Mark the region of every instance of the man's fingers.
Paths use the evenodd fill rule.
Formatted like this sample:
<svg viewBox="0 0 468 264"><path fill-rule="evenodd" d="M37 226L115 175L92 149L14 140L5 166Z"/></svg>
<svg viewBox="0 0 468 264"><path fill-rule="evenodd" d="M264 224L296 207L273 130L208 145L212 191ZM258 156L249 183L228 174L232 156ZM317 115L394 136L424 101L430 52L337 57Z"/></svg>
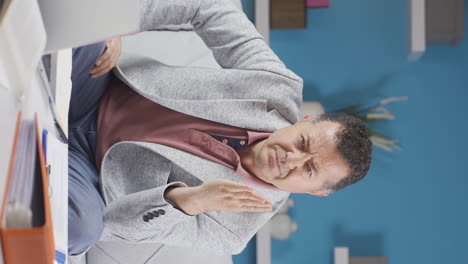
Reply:
<svg viewBox="0 0 468 264"><path fill-rule="evenodd" d="M102 70L102 69L107 67L114 62L114 58L113 60L112 56L108 56L110 57L107 57L103 60L98 59L99 62L100 60L99 66L96 61L96 66L94 66L94 69L90 72L93 73L93 71L98 72L96 71Z"/></svg>
<svg viewBox="0 0 468 264"><path fill-rule="evenodd" d="M108 72L112 69L111 67L107 67L107 68L101 70L91 75L92 78L96 78L99 77Z"/></svg>
<svg viewBox="0 0 468 264"><path fill-rule="evenodd" d="M113 43L113 39L110 39L106 41L106 47L110 47Z"/></svg>
<svg viewBox="0 0 468 264"><path fill-rule="evenodd" d="M248 199L249 200L255 201L261 204L268 205L272 203L267 199L253 192L243 192L241 193L237 193L233 194L234 197L240 200Z"/></svg>
<svg viewBox="0 0 468 264"><path fill-rule="evenodd" d="M241 206L235 211L240 212L267 212L272 211L272 207L260 206Z"/></svg>
<svg viewBox="0 0 468 264"><path fill-rule="evenodd" d="M226 186L229 191L234 192L238 192L253 191L252 187L249 186L245 184L235 182L231 182L230 184L229 182L227 186Z"/></svg>
<svg viewBox="0 0 468 264"><path fill-rule="evenodd" d="M227 187L229 191L233 193L232 195L237 198L244 199L249 198L247 199L252 199L257 200L261 202L267 203L271 203L269 200L254 192L252 187L249 186L245 184L241 183L232 182Z"/></svg>
<svg viewBox="0 0 468 264"><path fill-rule="evenodd" d="M102 55L97 59L96 64L98 66L102 64L102 63L110 58L113 52L113 51L112 47L107 47Z"/></svg>
<svg viewBox="0 0 468 264"><path fill-rule="evenodd" d="M114 64L112 60L109 60L91 72L91 76L94 78L98 77L106 73L111 70L114 66Z"/></svg>
<svg viewBox="0 0 468 264"><path fill-rule="evenodd" d="M266 204L271 204L271 201L270 201L266 198L257 193L253 192L252 191L249 195L250 200L251 199L254 199L262 202Z"/></svg>
<svg viewBox="0 0 468 264"><path fill-rule="evenodd" d="M236 194L240 200L246 200L246 199L258 202L259 203L264 204L264 200L253 195L252 193L248 192L242 192L244 193L240 193Z"/></svg>
<svg viewBox="0 0 468 264"><path fill-rule="evenodd" d="M261 201L247 198L245 199L241 199L239 202L240 205L243 206L253 206L260 207L271 208L271 204L266 204Z"/></svg>
<svg viewBox="0 0 468 264"><path fill-rule="evenodd" d="M108 67L106 68L101 70L91 75L92 78L96 78L99 77L108 72L112 69L112 67Z"/></svg>
<svg viewBox="0 0 468 264"><path fill-rule="evenodd" d="M111 58L109 58L109 59L105 61L99 66L95 67L96 68L95 73L96 73L103 70L104 69L106 69L112 66L113 66L114 62L115 61Z"/></svg>
<svg viewBox="0 0 468 264"><path fill-rule="evenodd" d="M121 51L121 41L120 37L112 39L107 40L105 45L106 47L102 55L97 59L94 67L90 72L92 78L98 77L110 71L116 64L117 66Z"/></svg>
<svg viewBox="0 0 468 264"><path fill-rule="evenodd" d="M90 74L95 74L100 71L101 71L106 68L110 66L109 65L113 63L113 59L110 57L109 57L104 60L98 59L95 65L90 72ZM99 65L98 63L99 61Z"/></svg>

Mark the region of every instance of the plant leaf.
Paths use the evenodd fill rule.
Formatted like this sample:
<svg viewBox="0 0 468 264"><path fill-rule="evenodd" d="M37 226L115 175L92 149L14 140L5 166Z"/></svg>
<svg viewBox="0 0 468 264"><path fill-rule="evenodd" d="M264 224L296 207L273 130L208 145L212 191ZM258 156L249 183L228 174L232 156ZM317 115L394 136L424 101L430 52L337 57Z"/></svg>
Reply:
<svg viewBox="0 0 468 264"><path fill-rule="evenodd" d="M383 138L389 140L394 140L394 139L381 133L368 128L368 134L372 136L375 136Z"/></svg>
<svg viewBox="0 0 468 264"><path fill-rule="evenodd" d="M361 104L358 104L354 105L347 107L339 109L335 111L332 112L334 113L354 113L359 111L356 111L364 105Z"/></svg>

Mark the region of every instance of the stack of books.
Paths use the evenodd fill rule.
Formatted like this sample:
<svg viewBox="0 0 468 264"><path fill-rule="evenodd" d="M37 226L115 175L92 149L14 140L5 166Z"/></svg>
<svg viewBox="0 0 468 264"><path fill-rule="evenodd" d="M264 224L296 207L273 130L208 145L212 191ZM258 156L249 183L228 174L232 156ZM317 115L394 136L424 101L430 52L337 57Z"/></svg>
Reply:
<svg viewBox="0 0 468 264"><path fill-rule="evenodd" d="M55 251L51 212L50 206L48 177L45 164L45 159L37 117L33 120L22 120L20 112L18 116L7 178L0 213L0 236L1 249L0 262L8 264L22 264L26 263L45 264L53 264L55 257Z"/></svg>
<svg viewBox="0 0 468 264"><path fill-rule="evenodd" d="M271 28L276 29L297 29L306 27L306 8L329 8L329 0L271 0Z"/></svg>

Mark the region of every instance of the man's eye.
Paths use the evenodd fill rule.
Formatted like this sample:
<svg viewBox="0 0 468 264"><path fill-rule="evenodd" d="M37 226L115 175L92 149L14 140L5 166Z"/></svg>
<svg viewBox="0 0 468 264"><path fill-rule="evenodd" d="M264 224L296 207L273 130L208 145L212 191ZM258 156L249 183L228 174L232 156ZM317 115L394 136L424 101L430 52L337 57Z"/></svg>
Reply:
<svg viewBox="0 0 468 264"><path fill-rule="evenodd" d="M301 136L301 143L302 147L305 147L305 140L303 136Z"/></svg>
<svg viewBox="0 0 468 264"><path fill-rule="evenodd" d="M310 175L308 176L312 176L312 173L313 171L310 165L308 165L307 168L307 173Z"/></svg>

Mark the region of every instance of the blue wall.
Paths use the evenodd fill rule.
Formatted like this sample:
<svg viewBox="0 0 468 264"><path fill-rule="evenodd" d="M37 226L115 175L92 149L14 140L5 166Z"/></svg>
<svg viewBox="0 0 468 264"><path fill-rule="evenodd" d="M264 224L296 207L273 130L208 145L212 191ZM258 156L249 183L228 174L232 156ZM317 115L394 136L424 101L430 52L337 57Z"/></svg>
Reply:
<svg viewBox="0 0 468 264"><path fill-rule="evenodd" d="M404 149L393 154L376 149L371 170L362 182L325 198L302 195L292 195L298 205L291 212L292 218L299 223L299 231L286 241L273 241L273 264L306 263L333 264L333 247L338 246L349 246L351 255L361 256L372 255L386 255L392 264L411 264L468 263L468 256L465 252L468 238L468 175L467 171L468 125L465 116L468 112L468 41L464 41L459 47L430 47L419 62L406 61L407 25L406 0L332 0L329 9L309 9L307 15L307 30L271 30L271 47L290 69L305 80L304 100L319 100L328 110L354 103L390 96L409 96L410 100L388 106L397 116L396 120L379 128L392 136L400 139ZM253 241L242 254L234 257L235 263L255 263L255 247ZM253 0L243 0L247 14L253 15Z"/></svg>

